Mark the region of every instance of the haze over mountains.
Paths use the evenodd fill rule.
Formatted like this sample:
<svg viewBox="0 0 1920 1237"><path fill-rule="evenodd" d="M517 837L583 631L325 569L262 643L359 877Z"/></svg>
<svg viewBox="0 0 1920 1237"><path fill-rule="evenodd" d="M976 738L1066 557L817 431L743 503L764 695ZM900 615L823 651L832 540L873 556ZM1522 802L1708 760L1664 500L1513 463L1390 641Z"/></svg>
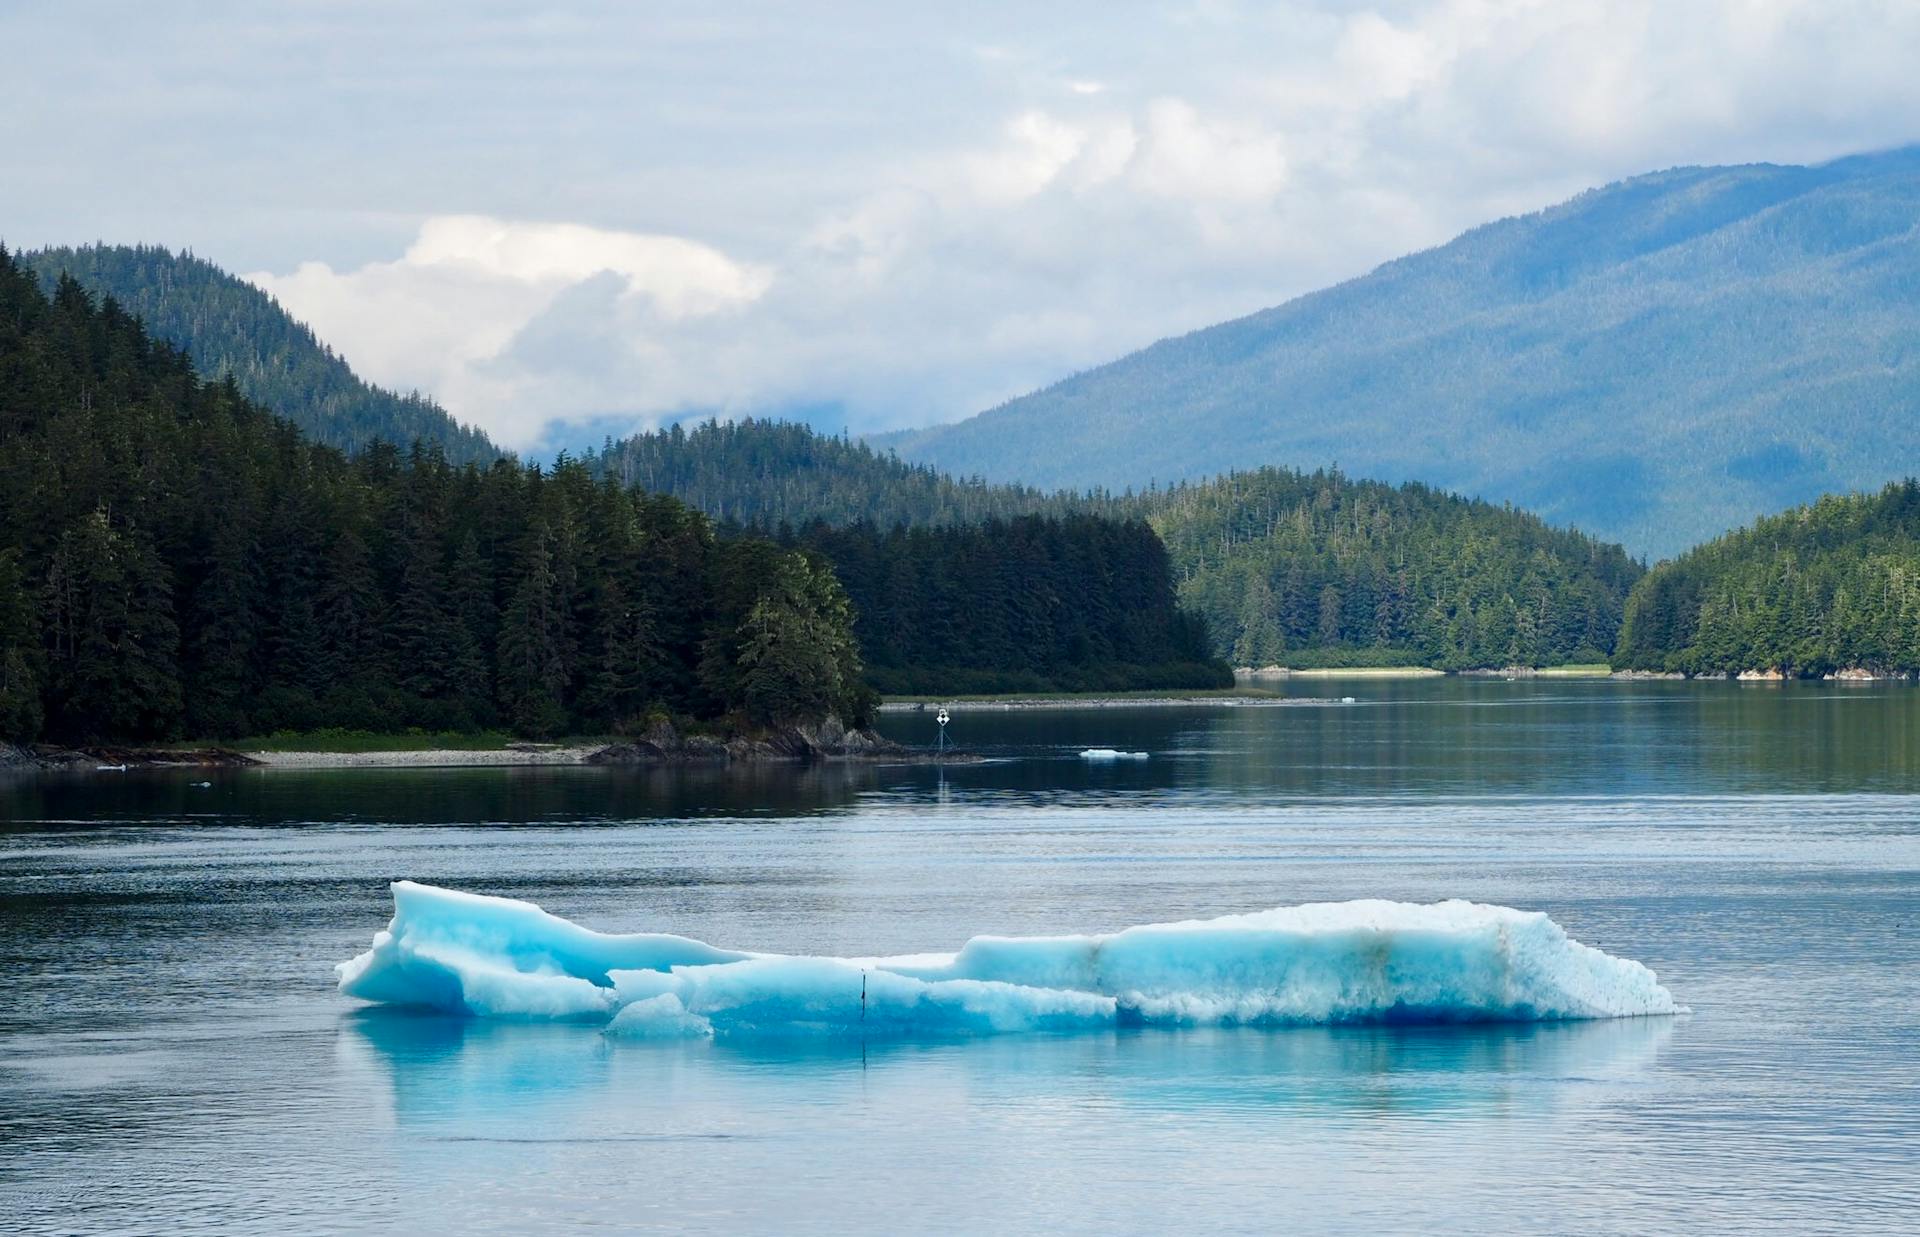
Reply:
<svg viewBox="0 0 1920 1237"><path fill-rule="evenodd" d="M1439 248L1397 260L1346 284L1156 345L964 421L882 440L910 458L953 473L1044 486L1135 486L1267 464L1311 468L1336 462L1349 475L1424 482L1526 507L1656 558L1822 492L1876 487L1911 467L1920 433L1920 147L1806 167L1763 165L1672 169L1597 189L1549 210L1480 227Z"/></svg>

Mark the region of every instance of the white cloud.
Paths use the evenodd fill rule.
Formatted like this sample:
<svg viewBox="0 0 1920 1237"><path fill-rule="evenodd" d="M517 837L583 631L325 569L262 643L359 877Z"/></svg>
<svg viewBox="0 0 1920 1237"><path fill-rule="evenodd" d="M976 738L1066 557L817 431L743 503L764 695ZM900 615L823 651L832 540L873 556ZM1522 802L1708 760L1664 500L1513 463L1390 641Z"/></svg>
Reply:
<svg viewBox="0 0 1920 1237"><path fill-rule="evenodd" d="M607 271L624 277L629 294L651 300L668 317L696 316L751 302L765 291L771 275L765 269L737 262L712 247L678 237L615 232L572 224L523 223L467 215L429 218L401 261L410 267L441 267L533 285L565 286Z"/></svg>
<svg viewBox="0 0 1920 1237"><path fill-rule="evenodd" d="M1251 122L1212 119L1203 116L1195 106L1180 99L1159 99L1148 105L1145 136L1133 181L1145 191L1165 198L1205 200L1262 201L1277 193L1285 181L1287 165L1279 135Z"/></svg>
<svg viewBox="0 0 1920 1237"><path fill-rule="evenodd" d="M443 49L461 65L540 53L507 97L462 94L408 146L364 155L351 130L308 133L302 149L363 170L375 190L309 180L277 219L324 219L328 246L270 239L254 276L376 382L428 391L512 445L533 444L547 419L839 405L856 430L954 418L1162 336L1280 301L1501 214L1544 205L1588 185L1675 163L1811 159L1920 139L1919 7L1885 0L1297 0L1272 5L1195 3L1172 15L1147 11L971 13L936 27L880 5L840 23L789 18L777 6L729 23L669 23L638 11L529 31L508 22ZM13 195L88 142L37 149L29 114L0 166L0 193ZM400 25L392 62L360 65L367 82L407 82L440 27ZM286 87L257 97L330 100L331 83L282 58ZM250 201L259 177L181 206L184 220ZM437 105L438 77L384 112L398 124ZM68 184L59 218L125 197ZM75 225L115 239L169 238L81 213ZM212 128L205 148L249 150L245 132ZM222 80L182 43L183 78ZM35 107L32 81L0 101ZM197 231L184 238L217 259L223 250Z"/></svg>
<svg viewBox="0 0 1920 1237"><path fill-rule="evenodd" d="M610 231L569 224L527 223L463 215L428 218L401 258L339 272L318 261L303 263L287 276L258 271L246 277L273 295L371 380L403 390L422 389L510 445L530 444L549 415L592 415L616 392L585 393L583 405L553 408L539 392L500 373L501 364L527 329L539 321L567 291L610 277L619 286L606 311L630 328L629 343L644 352L648 334L684 321L736 312L766 294L773 273L684 238ZM656 411L660 395L641 391L642 411ZM566 376L577 389L585 374Z"/></svg>

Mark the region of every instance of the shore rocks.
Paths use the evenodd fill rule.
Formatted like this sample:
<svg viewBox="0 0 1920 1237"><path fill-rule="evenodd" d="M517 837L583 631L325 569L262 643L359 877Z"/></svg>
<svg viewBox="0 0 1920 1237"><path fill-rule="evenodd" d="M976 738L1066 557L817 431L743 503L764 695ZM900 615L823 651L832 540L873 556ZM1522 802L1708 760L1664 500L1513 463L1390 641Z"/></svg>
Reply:
<svg viewBox="0 0 1920 1237"><path fill-rule="evenodd" d="M848 729L839 719L831 716L819 722L778 727L756 736L744 736L725 741L706 735L683 735L670 722L656 722L643 734L631 740L611 744L584 757L588 764L656 764L809 763L821 761L895 759L922 755L865 729Z"/></svg>
<svg viewBox="0 0 1920 1237"><path fill-rule="evenodd" d="M65 769L199 767L240 767L260 763L237 751L221 748L177 749L125 747L112 745L68 748L40 743L29 747L0 742L0 768L39 769Z"/></svg>

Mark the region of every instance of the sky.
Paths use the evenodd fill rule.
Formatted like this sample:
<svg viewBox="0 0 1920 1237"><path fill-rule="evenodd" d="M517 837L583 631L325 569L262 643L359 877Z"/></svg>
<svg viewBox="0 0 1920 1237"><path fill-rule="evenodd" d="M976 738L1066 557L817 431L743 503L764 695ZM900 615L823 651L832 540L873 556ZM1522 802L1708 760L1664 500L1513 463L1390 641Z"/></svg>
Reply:
<svg viewBox="0 0 1920 1237"><path fill-rule="evenodd" d="M0 0L0 240L12 248L103 241L186 247L268 290L373 382L423 392L516 450L695 415L782 414L861 434L958 419L1154 341L1287 300L1500 216L1534 210L1624 176L1682 164L1813 161L1920 140L1920 5L1907 0L1430 0L1049 4L307 2L140 4Z"/></svg>

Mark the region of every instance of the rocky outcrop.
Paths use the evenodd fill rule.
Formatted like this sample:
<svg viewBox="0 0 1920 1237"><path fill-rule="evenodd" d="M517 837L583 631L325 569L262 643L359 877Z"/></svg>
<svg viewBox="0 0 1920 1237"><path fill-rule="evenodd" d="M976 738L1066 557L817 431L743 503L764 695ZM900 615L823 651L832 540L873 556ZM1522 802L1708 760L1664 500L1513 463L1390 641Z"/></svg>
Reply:
<svg viewBox="0 0 1920 1237"><path fill-rule="evenodd" d="M725 741L706 735L684 735L668 721L655 722L643 735L596 750L584 759L590 764L715 764L738 763L808 763L821 761L917 758L921 754L883 738L868 729L850 729L832 716L817 723L793 724Z"/></svg>
<svg viewBox="0 0 1920 1237"><path fill-rule="evenodd" d="M260 763L239 752L221 748L177 749L124 747L114 745L67 748L44 744L26 747L0 742L0 768L75 769L105 769L187 767L235 767Z"/></svg>

